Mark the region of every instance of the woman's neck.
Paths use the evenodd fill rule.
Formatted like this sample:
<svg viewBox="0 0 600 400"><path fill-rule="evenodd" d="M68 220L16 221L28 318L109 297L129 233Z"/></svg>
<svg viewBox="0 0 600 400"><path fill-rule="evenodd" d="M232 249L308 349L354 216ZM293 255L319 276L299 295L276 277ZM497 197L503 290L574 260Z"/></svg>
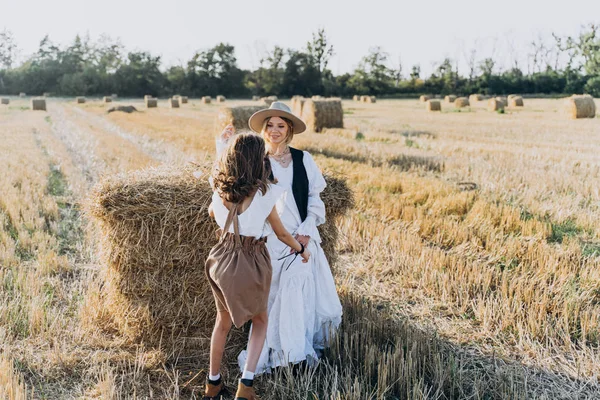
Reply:
<svg viewBox="0 0 600 400"><path fill-rule="evenodd" d="M267 143L267 150L269 154L280 154L286 150L287 144L285 143L276 144L272 143Z"/></svg>

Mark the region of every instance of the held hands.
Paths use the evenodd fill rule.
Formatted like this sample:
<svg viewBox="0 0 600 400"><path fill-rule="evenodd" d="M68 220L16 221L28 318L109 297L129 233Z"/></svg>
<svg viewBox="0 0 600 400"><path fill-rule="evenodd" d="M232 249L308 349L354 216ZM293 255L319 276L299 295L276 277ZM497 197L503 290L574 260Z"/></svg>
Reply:
<svg viewBox="0 0 600 400"><path fill-rule="evenodd" d="M302 262L304 263L306 263L309 261L311 254L307 247L305 247L303 253L302 253L299 255L303 258Z"/></svg>
<svg viewBox="0 0 600 400"><path fill-rule="evenodd" d="M231 137L235 134L235 129L233 125L232 124L228 124L223 130L220 136L220 139L225 142Z"/></svg>

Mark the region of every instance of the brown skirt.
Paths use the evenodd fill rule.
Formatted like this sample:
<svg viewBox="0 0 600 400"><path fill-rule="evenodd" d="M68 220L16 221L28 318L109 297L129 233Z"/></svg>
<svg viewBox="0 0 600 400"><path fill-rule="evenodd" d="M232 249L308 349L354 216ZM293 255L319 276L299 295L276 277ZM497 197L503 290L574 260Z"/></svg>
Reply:
<svg viewBox="0 0 600 400"><path fill-rule="evenodd" d="M266 238L257 239L253 237L240 236L227 232L221 238L218 244L211 249L205 265L205 271L212 288L218 312L228 311L234 324L238 328L258 314L267 311L268 299L272 273L271 260L265 244Z"/></svg>

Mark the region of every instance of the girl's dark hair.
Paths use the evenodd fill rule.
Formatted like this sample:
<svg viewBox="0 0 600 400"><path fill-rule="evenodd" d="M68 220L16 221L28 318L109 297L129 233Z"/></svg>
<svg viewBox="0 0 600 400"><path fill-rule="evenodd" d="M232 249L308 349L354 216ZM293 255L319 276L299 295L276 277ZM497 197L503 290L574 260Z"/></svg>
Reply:
<svg viewBox="0 0 600 400"><path fill-rule="evenodd" d="M227 148L221 156L213 173L214 186L221 198L231 203L240 203L247 197L252 195L256 190L260 190L262 194L266 194L270 171L270 163L266 157L265 142L260 136L250 133L242 133L234 136Z"/></svg>

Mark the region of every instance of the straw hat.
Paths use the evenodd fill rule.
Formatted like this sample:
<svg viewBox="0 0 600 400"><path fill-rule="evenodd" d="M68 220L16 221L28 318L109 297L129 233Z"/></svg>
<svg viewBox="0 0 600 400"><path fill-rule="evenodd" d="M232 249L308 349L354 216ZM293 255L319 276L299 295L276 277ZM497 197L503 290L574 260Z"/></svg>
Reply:
<svg viewBox="0 0 600 400"><path fill-rule="evenodd" d="M306 129L306 125L302 120L292 113L289 107L285 104L281 102L276 101L272 103L268 109L259 110L249 118L249 126L254 132L261 133L264 123L267 118L274 117L286 118L292 121L294 134L298 134L304 132Z"/></svg>

